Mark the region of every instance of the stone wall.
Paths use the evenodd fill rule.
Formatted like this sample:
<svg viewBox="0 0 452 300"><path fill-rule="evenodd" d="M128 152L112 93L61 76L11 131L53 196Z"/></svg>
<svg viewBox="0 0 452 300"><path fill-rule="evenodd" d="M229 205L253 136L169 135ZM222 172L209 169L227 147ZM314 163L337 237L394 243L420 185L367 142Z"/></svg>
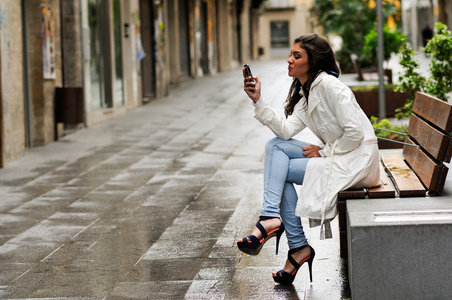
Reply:
<svg viewBox="0 0 452 300"><path fill-rule="evenodd" d="M81 32L80 7L80 2L72 0L61 0L63 5L62 18L62 35L63 39L62 44L63 52L63 61L64 67L62 71L63 73L63 84L67 86L83 86L82 67L82 57Z"/></svg>
<svg viewBox="0 0 452 300"><path fill-rule="evenodd" d="M31 146L39 146L47 144L54 141L55 134L54 123L54 96L55 86L61 86L61 65L60 24L59 20L60 12L58 0L38 1L26 0L24 8L26 17L26 34L27 46L29 89L30 93L29 97L30 109L31 133ZM55 63L54 78L44 78L42 24L42 5L52 9L54 26L54 36L53 47Z"/></svg>
<svg viewBox="0 0 452 300"><path fill-rule="evenodd" d="M22 30L21 5L20 1L14 0L2 0L0 3L0 52L1 70L0 75L1 85L0 96L3 114L2 116L3 128L1 144L2 144L2 160L4 165L18 157L25 149L25 131L24 84L23 79Z"/></svg>

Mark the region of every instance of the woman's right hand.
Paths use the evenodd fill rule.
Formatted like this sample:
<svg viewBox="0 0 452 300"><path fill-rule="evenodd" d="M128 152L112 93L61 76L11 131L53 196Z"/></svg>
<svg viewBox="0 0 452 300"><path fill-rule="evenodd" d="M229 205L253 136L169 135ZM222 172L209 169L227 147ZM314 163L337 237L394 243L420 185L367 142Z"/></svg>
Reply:
<svg viewBox="0 0 452 300"><path fill-rule="evenodd" d="M304 148L303 149L303 155L305 155L305 157L310 158L317 157L321 157L319 151L323 149L319 147L320 146L310 144L312 145L302 147Z"/></svg>
<svg viewBox="0 0 452 300"><path fill-rule="evenodd" d="M245 69L243 69L244 83L244 90L251 100L255 103L260 99L261 95L261 83L258 77L257 76L253 76L253 77L255 81L250 81L251 77L245 78Z"/></svg>

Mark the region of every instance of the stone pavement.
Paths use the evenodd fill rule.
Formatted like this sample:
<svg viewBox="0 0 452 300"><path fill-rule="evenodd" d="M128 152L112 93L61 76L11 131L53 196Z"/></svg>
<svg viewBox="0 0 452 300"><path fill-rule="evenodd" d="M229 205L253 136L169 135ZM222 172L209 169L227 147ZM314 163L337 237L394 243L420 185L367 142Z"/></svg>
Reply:
<svg viewBox="0 0 452 300"><path fill-rule="evenodd" d="M317 254L313 267L313 283L309 283L307 265L302 267L292 287L283 287L273 282L270 272L280 270L286 259L287 245L283 235L280 255L274 256L275 238L269 241L259 256L244 255L236 248L236 240L249 234L257 219L261 205L264 144L273 134L253 118L253 108L242 89L241 69L182 83L165 98L157 100L117 118L73 133L47 146L32 149L0 171L0 299L7 299L244 299L341 299L349 297L343 261L339 259L337 224L333 224L333 239L320 242L318 229L305 226L306 233ZM264 97L280 111L291 81L287 76L286 61L252 62L253 72L262 79Z"/></svg>

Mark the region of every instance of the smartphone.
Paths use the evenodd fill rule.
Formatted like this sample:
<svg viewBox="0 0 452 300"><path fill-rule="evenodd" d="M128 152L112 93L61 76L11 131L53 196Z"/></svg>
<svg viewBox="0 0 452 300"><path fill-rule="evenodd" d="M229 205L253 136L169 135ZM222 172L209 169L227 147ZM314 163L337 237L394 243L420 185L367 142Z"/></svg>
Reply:
<svg viewBox="0 0 452 300"><path fill-rule="evenodd" d="M245 74L245 76L246 78L251 76L252 78L253 76L249 65L248 64L244 64ZM253 82L255 81L253 77L252 79L249 81L253 81Z"/></svg>

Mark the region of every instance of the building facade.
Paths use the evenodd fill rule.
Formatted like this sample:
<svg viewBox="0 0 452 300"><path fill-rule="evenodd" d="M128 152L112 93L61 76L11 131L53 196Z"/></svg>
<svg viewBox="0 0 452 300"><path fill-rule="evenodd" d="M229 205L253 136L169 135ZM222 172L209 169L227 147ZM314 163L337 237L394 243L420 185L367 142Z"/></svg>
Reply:
<svg viewBox="0 0 452 300"><path fill-rule="evenodd" d="M125 113L148 102L168 95L171 86L188 79L194 79L239 67L243 62L258 58L258 17L263 1L259 0L1 0L0 5L0 167L14 160L29 148L48 144L70 131L85 126L96 124Z"/></svg>
<svg viewBox="0 0 452 300"><path fill-rule="evenodd" d="M437 22L441 22L447 26L451 31L452 27L452 0L407 0L402 2L402 13L403 29L414 50L421 50L425 45L425 40L424 35L426 31L432 32Z"/></svg>
<svg viewBox="0 0 452 300"><path fill-rule="evenodd" d="M312 0L267 0L262 6L259 20L258 45L258 53L261 59L267 59L283 57L288 57L294 40L301 35L319 31L316 27L316 21L311 16L309 10L312 5Z"/></svg>

